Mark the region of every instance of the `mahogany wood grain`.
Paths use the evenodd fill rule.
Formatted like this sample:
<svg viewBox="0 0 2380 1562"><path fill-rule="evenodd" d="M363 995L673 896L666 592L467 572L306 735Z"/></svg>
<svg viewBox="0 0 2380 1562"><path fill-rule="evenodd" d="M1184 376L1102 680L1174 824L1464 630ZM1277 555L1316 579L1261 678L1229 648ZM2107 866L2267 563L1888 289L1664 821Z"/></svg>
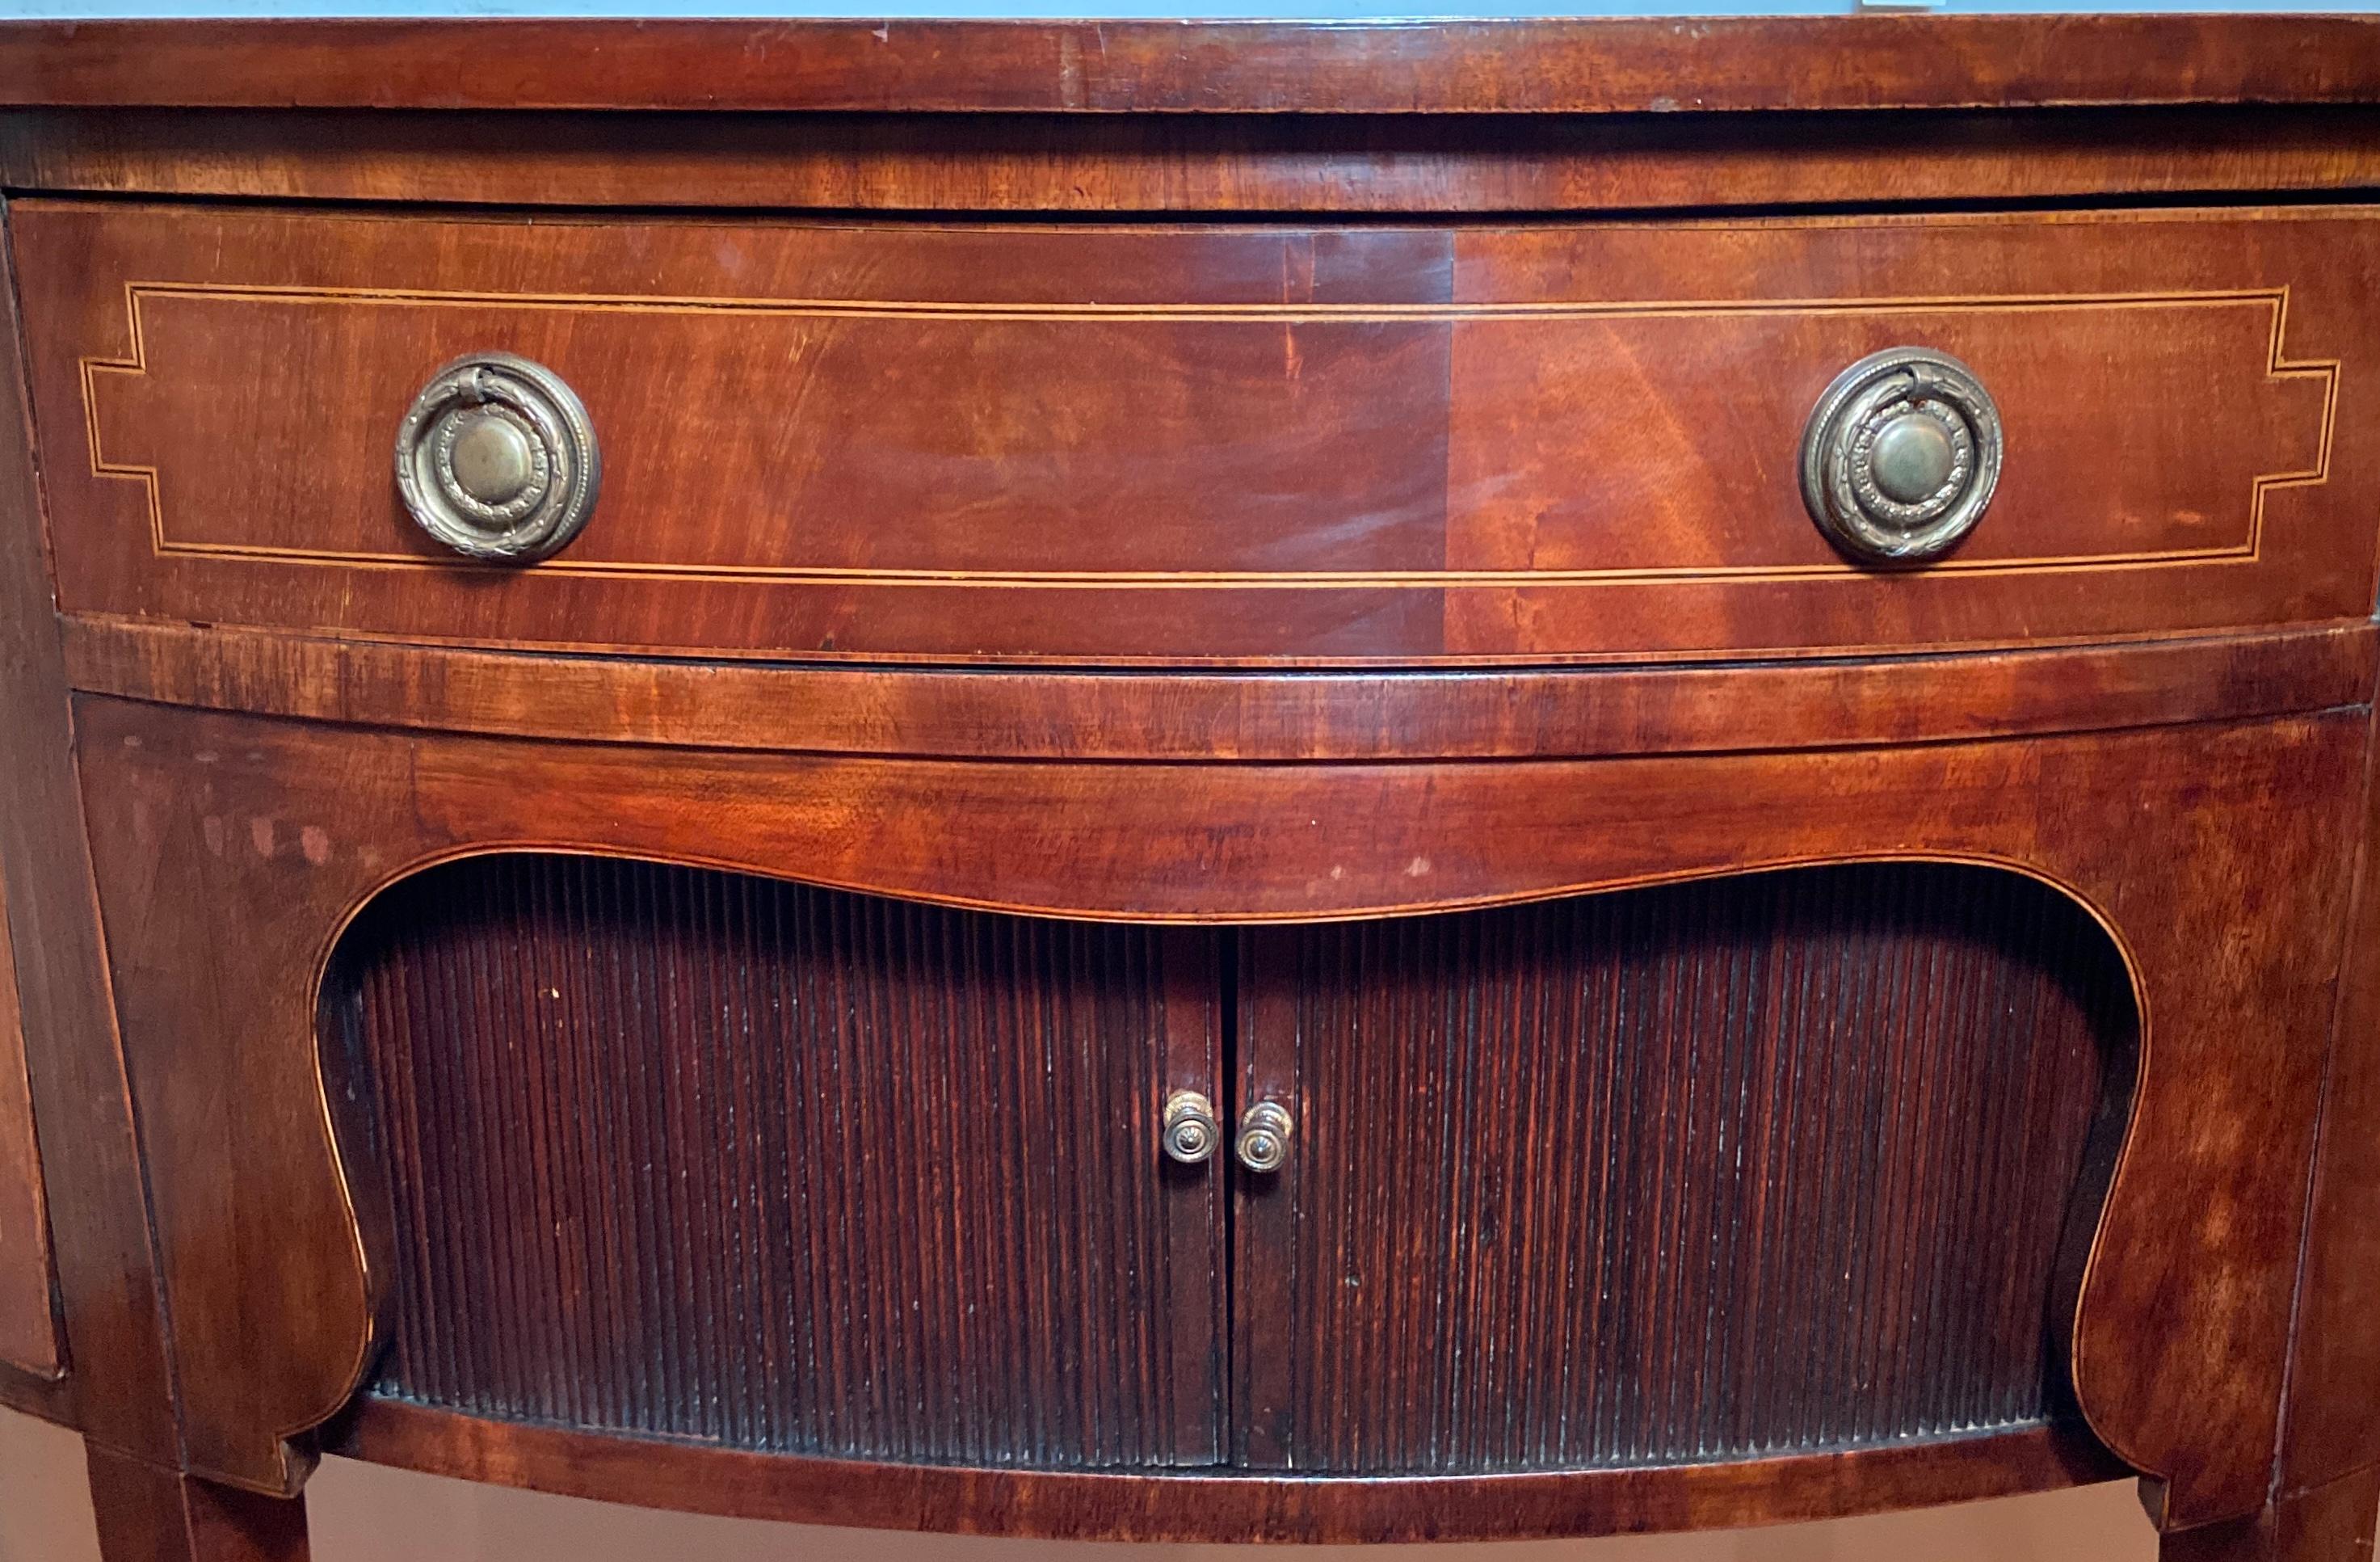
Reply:
<svg viewBox="0 0 2380 1562"><path fill-rule="evenodd" d="M385 1177L395 1213L387 1348L371 1392L487 1417L771 1450L906 1462L1147 1469L1218 1463L1224 1434L1222 1164L1181 1167L1159 1154L1162 1103L1176 1089L1220 1098L1219 997L1208 935L954 911L712 873L585 859L503 856L435 868L379 897L347 934L327 987L329 1089L364 1097L370 1132L348 1141L348 1160Z"/></svg>
<svg viewBox="0 0 2380 1562"><path fill-rule="evenodd" d="M1421 751L1437 758L1546 758L1940 741L2274 715L2365 703L2374 686L2379 638L2369 622L2297 631L1871 661L1781 662L1596 670L1257 674L1182 670L1159 679L1097 673L917 667L814 667L674 661L605 662L548 654L417 646L70 616L63 624L71 679L79 689L151 702L312 719L486 734L699 747L1017 759L1390 760Z"/></svg>
<svg viewBox="0 0 2380 1562"><path fill-rule="evenodd" d="M1186 1472L1144 1475L859 1464L591 1435L562 1429L482 1421L386 1400L366 1400L333 1431L334 1451L380 1463L547 1492L759 1519L1049 1538L1163 1542L1191 1534L1293 1543L1415 1542L1612 1534L1772 1523L2069 1487L2117 1478L2123 1469L2088 1439L2038 1428L1970 1441L1920 1442L1859 1451L1592 1472L1324 1481L1293 1476Z"/></svg>
<svg viewBox="0 0 2380 1562"><path fill-rule="evenodd" d="M2161 1562L2361 1562L2374 1555L2375 1530L2380 1530L2380 1467L2373 1467L2281 1498L2255 1516L2168 1535L2160 1547Z"/></svg>
<svg viewBox="0 0 2380 1562"><path fill-rule="evenodd" d="M128 1458L93 1445L88 1461L102 1555L107 1562L310 1562L305 1507L300 1502L262 1498L184 1476L176 1470Z"/></svg>
<svg viewBox="0 0 2380 1562"><path fill-rule="evenodd" d="M0 1361L39 1379L59 1377L64 1365L54 1300L55 1277L50 1245L46 1200L32 1114L13 947L7 932L5 894L0 894Z"/></svg>
<svg viewBox="0 0 2380 1562"><path fill-rule="evenodd" d="M169 1465L179 1457L170 1372L129 1092L113 1012L74 766L68 695L44 554L43 518L19 356L0 360L0 894L5 896L32 1105L38 1125L67 1354L74 1370L57 1384L0 1368L0 1399L79 1427L91 1442ZM18 340L14 286L0 287L0 336ZM0 281L13 279L0 257Z"/></svg>
<svg viewBox="0 0 2380 1562"><path fill-rule="evenodd" d="M0 921L15 935L21 1033L56 1267L55 1379L0 1361L0 1398L86 1432L110 1562L298 1562L301 1482L318 1440L393 1463L614 1499L813 1520L1147 1540L1417 1540L1678 1529L1868 1509L2147 1475L2175 1562L2370 1562L2380 1405L2380 897L2371 893L2375 588L2380 588L2380 19L2259 17L1425 22L307 21L0 24L0 189L10 196L0 377ZM459 1144L514 1152L555 1131L571 1049L509 1051L533 1027L535 959L455 999L452 1025L399 1034L479 1075L375 1100L322 1047L322 981L348 921L450 978L487 947L440 885L507 870L450 860L521 849L628 859L569 871L606 883L715 883L707 870L800 882L747 887L751 905L878 905L848 925L1030 925L1018 992L1062 987L1068 948L1200 952L1167 965L1163 1006L1202 1018L1099 1050L1095 1094L1146 1113L1151 1071L1235 1074L1243 1092L1330 1080L1280 1192L1313 1196L1295 1229L1235 1169L1196 1197L1086 1214L1099 1251L1208 1252L1170 1341L1118 1332L1137 1259L1115 1265L1109 1302L1024 1308L1098 1412L1046 1436L983 1417L865 1422L864 1391L928 1396L933 1372L715 1373L732 1342L701 1328L647 1343L689 1394L776 1428L756 1449L670 1435L702 1415L579 1415L596 1388L495 1379L420 1354L440 1307L398 1263L407 1239L534 1228L557 1179L602 1167L529 1152L503 1201L425 1179ZM1932 1084L1888 1104L1939 1124L1884 1156L1875 1226L1822 1207L1813 1243L1865 1232L1923 1270L1927 1233L1977 1218L1959 1189L2025 1208L1959 1262L2047 1278L2050 1349L2015 1326L1928 1333L1919 1311L1853 1404L1822 1371L1791 1405L1727 1389L1727 1310L1666 1269L1640 1318L1710 1319L1721 1348L1702 1357L1660 1331L1587 1341L1502 1397L1509 1429L1435 1376L1440 1354L1488 1385L1564 1325L1375 1284L1388 1239L1350 1215L1393 1169L1310 1159L1319 1144L1402 1135L1443 1168L1456 1118L1350 1098L1366 1080L1521 1095L1541 1054L1500 997L1529 986L1454 928L1554 930L1576 949L1630 904L1701 906L1650 946L1708 976L1718 912L1790 882L1905 874L1998 887L1965 908L2046 907L2029 939L1878 979L1915 1019L1828 1054L1852 1071L1896 1057ZM1916 337L1973 361L1999 397L2010 440L2003 486L1982 530L1920 570L1869 572L1820 544L1796 494L1801 419L1841 364ZM490 346L546 358L595 409L608 487L591 527L560 559L526 572L458 567L400 517L387 450L398 414L431 365ZM1499 1119L1442 1205L1411 1199L1390 1224L1477 1302L1559 1239L1479 1244L1565 1190L1512 1190L1571 1142ZM2075 1150L2082 1100L2119 1100L2063 1021L2015 1027L2012 951L2067 970L2113 942L2139 1016L2137 1077L2122 1131ZM1630 1106L1715 1121L1697 1090L1757 1050L1695 982L1613 979L1673 1007L1565 1022L1581 1050L1647 1061L1661 1013L1695 1068L1626 1073ZM969 1293L955 1257L864 1211L838 1248L855 1309ZM1530 1419L1546 1395L1673 1387L1691 1368L1737 1429L1708 1443L1639 1402L1585 1443ZM876 1036L935 1070L976 1056L933 1027L792 1015L722 1001L755 1035ZM562 1330L618 1277L592 1262L532 1276L516 1248L475 1273ZM1813 961L1925 943L1942 913L1883 895L1805 939ZM1423 950L1460 1019L1298 962L1310 951ZM615 966L692 994L743 900L674 944L613 927ZM369 1155L374 1125L505 1095L441 1161ZM635 1209L640 1264L734 1290L699 1223ZM766 1155L720 1160L758 1117L714 1128L688 1209L759 1209ZM2086 1197L2045 1260L2046 1195L1957 1158L2020 1142ZM1681 1159L1646 1219L1738 1209L1718 1160ZM1871 1120L1778 1086L1735 1125ZM0 1041L0 1251L23 1148ZM1823 1277L1755 1262L1707 1283L1776 1297ZM1300 1470L1125 1471L1201 1448ZM846 1076L864 1117L918 1080ZM1658 1449L1692 1462L1509 1472ZM1230 1001L1287 969L1305 983L1243 1014ZM474 1416L358 1393L410 1381ZM650 1050L694 1036L752 1062L688 1012ZM833 945L896 987L884 945ZM1395 1361L1395 1382L1353 1384L1345 1361Z"/></svg>
<svg viewBox="0 0 2380 1562"><path fill-rule="evenodd" d="M2380 103L2380 28L2365 18L2217 17L1876 17L1730 19L1719 48L1706 21L1650 18L1344 22L541 20L18 21L0 34L0 102L34 104L521 109L536 108L1208 113L1593 113L2201 103Z"/></svg>
<svg viewBox="0 0 2380 1562"><path fill-rule="evenodd" d="M1622 115L1587 120L1512 115L1436 116L793 115L506 113L499 137L472 114L122 109L0 110L0 186L56 192L524 206L1014 213L1183 212L1402 214L1744 208L2359 191L2380 186L2380 115L2364 106Z"/></svg>
<svg viewBox="0 0 2380 1562"><path fill-rule="evenodd" d="M2122 959L2081 907L2037 882L1973 866L1898 863L1785 872L1485 911L1245 934L1236 968L1242 1101L1278 1100L1297 1123L1281 1171L1236 1179L1236 1275L1255 1277L1266 1304L1243 1308L1235 1420L1243 1463L1309 1473L1486 1472L1720 1461L1991 1434L2050 1420L2065 1407L2052 1272L2069 1220L2096 1225L2108 1158L2128 1114L2137 1028Z"/></svg>
<svg viewBox="0 0 2380 1562"><path fill-rule="evenodd" d="M1148 1469L1221 1463L1222 1162L1176 1168L1157 1153L1160 1104L1177 1088L1228 1102L1213 1051L1220 1006L1240 1006L1239 1057L1251 1081L1284 1051L1305 1129L1281 1178L1241 1178L1231 1306L1246 1373L1299 1385L1293 1436L1262 1440L1272 1411L1248 1394L1231 1407L1240 1463L1356 1474L1591 1470L1997 1435L2062 1413L2049 1271L2070 1205L2092 1225L2106 1184L2082 1173L2093 1125L2121 1131L2135 1031L2121 959L2080 908L2036 882L1982 869L1905 864L1807 870L1505 911L1260 935L1219 972L1212 935L956 912L702 871L529 854L432 868L374 899L332 961L326 1088L367 1104L346 1159L390 1185L395 1214L387 1348L371 1393L491 1418L759 1449L929 1463ZM1750 1136L1771 1148L1708 1180L1696 1148ZM1778 1089L1751 1089L1759 1036L1775 1049ZM1730 1348L1776 1329L1787 1352Z"/></svg>
<svg viewBox="0 0 2380 1562"><path fill-rule="evenodd" d="M339 927L373 891L416 866L461 852L514 848L584 849L735 868L958 904L1124 920L1303 920L1444 908L1800 862L1907 856L2014 862L2067 885L2102 916L2126 950L2148 1018L2135 1114L2082 1291L2074 1335L2074 1382L2094 1430L2128 1460L2168 1480L2168 1521L2179 1526L2253 1509L2267 1485L2305 1183L2347 881L2338 854L2364 760L2364 713L2237 725L1902 749L1644 760L1330 765L1066 764L775 756L413 736L191 713L85 697L84 778L135 1088L142 1102L184 1370L184 1422L197 1469L266 1486L286 1479L277 1445L334 1412L361 1378L370 1341L370 1285L322 1118L312 1040L316 978ZM272 1248L278 1304L266 1305L238 1256ZM261 1358L240 1343L269 1317L283 1348Z"/></svg>
<svg viewBox="0 0 2380 1562"><path fill-rule="evenodd" d="M2291 1368L2278 1490L2285 1496L2346 1481L2360 1471L2380 1470L2380 769L2366 774L2365 824L2358 845L2358 884L2332 1041Z"/></svg>
<svg viewBox="0 0 2380 1562"><path fill-rule="evenodd" d="M2341 1556L2356 1559L2372 1556L2380 1548L2380 1468L2368 1468L2334 1482L2291 1495L2276 1505L2270 1522L2274 1538L2270 1554L2279 1562L2323 1562Z"/></svg>
<svg viewBox="0 0 2380 1562"><path fill-rule="evenodd" d="M2355 437L2380 406L2341 391L2380 372L2370 279L2380 226L2355 211L1439 229L961 228L438 221L31 203L18 221L39 422L71 458L51 465L61 604L77 612L384 636L815 657L1399 663L1959 647L2289 625L2369 613L2380 447ZM1995 388L2011 453L1989 515L1959 554L1923 569L1876 572L1838 557L1804 513L1794 466L1809 407L1843 365L1902 341L1955 352ZM388 472L392 432L414 392L442 362L483 348L547 362L584 397L604 445L603 494L586 535L535 569L467 567L410 524Z"/></svg>

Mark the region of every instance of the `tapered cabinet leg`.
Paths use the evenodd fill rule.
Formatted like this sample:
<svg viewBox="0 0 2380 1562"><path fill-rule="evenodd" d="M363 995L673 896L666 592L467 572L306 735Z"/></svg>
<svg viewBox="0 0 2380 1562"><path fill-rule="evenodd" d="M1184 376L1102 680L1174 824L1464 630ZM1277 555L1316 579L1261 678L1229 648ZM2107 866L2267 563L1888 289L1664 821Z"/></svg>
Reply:
<svg viewBox="0 0 2380 1562"><path fill-rule="evenodd" d="M309 1545L303 1500L268 1498L191 1477L92 1447L87 1457L103 1562L309 1562Z"/></svg>
<svg viewBox="0 0 2380 1562"><path fill-rule="evenodd" d="M2375 1529L2380 1527L2380 1467L2375 1467L2289 1498L2250 1518L2168 1535L2161 1545L2161 1562L2374 1562Z"/></svg>

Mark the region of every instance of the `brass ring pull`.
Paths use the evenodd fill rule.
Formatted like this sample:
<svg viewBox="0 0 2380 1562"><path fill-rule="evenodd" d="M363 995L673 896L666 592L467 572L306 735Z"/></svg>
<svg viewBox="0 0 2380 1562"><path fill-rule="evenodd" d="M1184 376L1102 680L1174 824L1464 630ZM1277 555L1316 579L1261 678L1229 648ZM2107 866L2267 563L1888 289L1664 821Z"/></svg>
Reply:
<svg viewBox="0 0 2380 1562"><path fill-rule="evenodd" d="M395 474L401 496L412 519L431 536L459 554L478 559L526 564L549 556L571 541L591 515L600 484L601 461L590 421L577 394L551 369L511 354L488 352L459 359L436 372L407 410L395 438Z"/></svg>
<svg viewBox="0 0 2380 1562"><path fill-rule="evenodd" d="M1163 1110L1162 1146L1169 1158L1184 1165L1199 1165L1211 1158L1220 1141L1220 1126L1208 1098L1196 1092L1178 1091L1168 1097Z"/></svg>
<svg viewBox="0 0 2380 1562"><path fill-rule="evenodd" d="M1996 405L1973 372L1949 355L1915 347L1874 353L1842 371L1819 399L1805 427L1800 465L1803 501L1817 526L1840 550L1864 562L1924 563L1949 551L1978 523L1993 495L2002 464L2003 434Z"/></svg>
<svg viewBox="0 0 2380 1562"><path fill-rule="evenodd" d="M1275 1102L1266 1101L1250 1107L1242 1117L1235 1152L1242 1165L1252 1173L1269 1173L1279 1170L1286 1161L1294 1127L1293 1119L1286 1108Z"/></svg>

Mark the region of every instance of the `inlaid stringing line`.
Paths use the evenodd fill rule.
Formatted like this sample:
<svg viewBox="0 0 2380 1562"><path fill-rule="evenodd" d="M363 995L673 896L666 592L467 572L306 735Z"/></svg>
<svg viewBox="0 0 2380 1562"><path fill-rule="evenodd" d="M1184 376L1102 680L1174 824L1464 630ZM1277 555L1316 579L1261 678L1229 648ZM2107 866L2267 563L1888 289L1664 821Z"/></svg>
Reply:
<svg viewBox="0 0 2380 1562"><path fill-rule="evenodd" d="M124 286L132 351L130 359L79 359L92 473L144 482L153 555L367 569L453 570L485 567L418 555L174 541L166 535L156 468L103 458L95 376L148 372L144 304L151 299L372 303L413 307L567 309L777 317L1045 322L1164 321L1177 323L1411 323L1560 319L1691 318L1806 313L1843 314L1945 310L1998 313L2105 309L2174 309L2264 302L2273 309L2265 372L2269 379L2323 378L2326 393L2313 468L2252 478L2248 540L2231 546L2033 558L1940 562L1925 573L1989 576L2253 562L2261 557L2266 494L2277 489L2320 485L2327 481L2341 368L2338 360L2283 359L2289 288L2095 294L1764 300L1350 305L1028 305L477 293L462 291L128 281ZM1557 585L1762 582L1873 577L1849 564L1550 570L1273 571L1004 570L630 563L559 559L538 565L539 573L632 580L1050 589L1528 589Z"/></svg>

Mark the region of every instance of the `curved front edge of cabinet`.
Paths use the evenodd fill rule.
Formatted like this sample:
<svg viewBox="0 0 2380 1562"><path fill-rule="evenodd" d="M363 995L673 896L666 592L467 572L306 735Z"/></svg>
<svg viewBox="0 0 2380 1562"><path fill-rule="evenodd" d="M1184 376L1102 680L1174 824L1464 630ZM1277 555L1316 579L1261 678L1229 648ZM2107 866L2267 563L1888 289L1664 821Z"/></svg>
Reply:
<svg viewBox="0 0 2380 1562"><path fill-rule="evenodd" d="M2039 1428L1998 1435L1719 1463L1517 1474L1337 1479L1230 1472L1121 1473L881 1464L645 1440L559 1428L494 1422L398 1402L369 1399L331 1431L328 1446L344 1457L451 1477L576 1496L749 1519L1042 1539L1165 1543L1368 1544L1584 1537L1783 1523L2067 1488L2121 1477L2127 1470L2082 1434Z"/></svg>
<svg viewBox="0 0 2380 1562"><path fill-rule="evenodd" d="M2134 1106L2081 1279L2070 1367L2083 1412L2107 1444L2149 1474L2148 1503L2162 1530L2183 1530L2256 1512L2271 1483L2317 1121L2353 862L2367 710L2325 717L2327 738L2294 751L2302 775L2271 774L2216 745L2170 762L2187 768L2179 808L2144 797L2133 825L2142 837L2082 875L2135 965L2140 1028Z"/></svg>
<svg viewBox="0 0 2380 1562"><path fill-rule="evenodd" d="M316 1045L317 983L340 929L378 889L441 859L506 849L589 852L731 869L939 903L1098 920L1216 923L1380 917L1802 863L1905 858L1998 863L2046 879L2093 909L2130 962L2143 1031L2132 1123L2095 1237L2073 1324L2074 1387L2094 1432L2130 1465L2166 1480L2168 1523L2187 1524L2255 1507L2269 1473L2305 1184L2366 713L1981 743L1662 759L1381 764L1043 764L741 753L409 734L191 712L87 696L80 707L85 785L125 1031L149 1142L194 1466L202 1473L269 1488L292 1475L283 1441L334 1414L360 1383L371 1344L370 1199L352 1199L334 1150ZM936 1525L987 1524L935 1511Z"/></svg>
<svg viewBox="0 0 2380 1562"><path fill-rule="evenodd" d="M85 810L129 1085L140 1117L164 1287L174 1323L174 1357L188 1471L265 1495L294 1495L312 1467L306 1434L349 1397L370 1363L376 1275L367 1260L368 1201L359 1205L334 1154L330 1102L314 1055L316 994L333 928L375 874L368 851L328 849L330 815L291 818L298 799L254 765L260 755L194 746L145 748L140 736L83 734Z"/></svg>

